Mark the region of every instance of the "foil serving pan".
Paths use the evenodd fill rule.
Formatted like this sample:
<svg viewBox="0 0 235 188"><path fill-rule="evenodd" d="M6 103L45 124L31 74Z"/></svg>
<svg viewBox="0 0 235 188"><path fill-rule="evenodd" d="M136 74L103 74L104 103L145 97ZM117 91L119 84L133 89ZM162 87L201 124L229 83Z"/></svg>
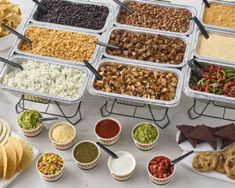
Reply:
<svg viewBox="0 0 235 188"><path fill-rule="evenodd" d="M134 64L146 65L160 67L183 68L181 67L185 66L188 61L188 59L191 49L191 44L188 38L184 36L181 36L173 34L166 33L162 31L155 32L149 31L144 31L140 29L136 29L125 27L114 27L110 29L107 34L104 38L105 43L108 43L111 37L112 32L115 30L121 30L134 33L138 33L150 35L154 36L161 35L167 37L173 38L177 38L184 42L186 44L186 48L183 61L179 64L173 64L159 63L148 61L141 60L128 58L119 56L111 55L106 52L106 49L108 48L102 48L101 52L103 53L105 57L112 59L114 59L128 62Z"/></svg>
<svg viewBox="0 0 235 188"><path fill-rule="evenodd" d="M190 88L191 70L189 66L186 66L183 71L183 72L185 76L184 82L184 86L183 90L186 95L193 98L205 100L209 100L219 102L226 103L235 104L235 98L230 97L222 95L215 94L203 92L201 91L192 90L194 89ZM209 65L213 64L217 65L221 65L220 63L212 61L207 60L203 60L199 59L196 58L195 60L204 64ZM223 65L224 67L228 67L233 68L235 69L235 66Z"/></svg>
<svg viewBox="0 0 235 188"><path fill-rule="evenodd" d="M50 100L59 102L67 104L72 104L80 102L82 100L89 78L89 71L86 67L81 65L77 66L67 65L63 65L55 61L43 60L38 59L30 57L19 55L14 55L9 58L9 60L19 64L23 64L21 63L28 60L36 61L42 63L47 63L75 69L83 71L85 75L83 82L77 94L77 96L73 97L63 97L49 94L41 93L35 91L24 89L15 88L3 85L2 80L7 73L11 70L15 69L15 68L11 66L6 64L0 74L0 88L7 91L11 92L14 94L19 94L24 95L37 97Z"/></svg>
<svg viewBox="0 0 235 188"><path fill-rule="evenodd" d="M147 65L129 64L119 60L105 59L103 59L97 63L95 67L97 71L98 69L101 65L108 64L111 62L113 63L125 65L133 67L136 67L149 70L154 70L166 72L171 72L175 74L177 76L178 82L176 93L176 95L174 99L170 101L167 101L155 99L150 99L142 97L123 95L124 94L119 94L97 90L94 87L95 76L91 74L90 79L88 85L88 91L93 95L99 96L107 98L122 100L127 101L134 103L141 103L159 106L164 107L172 107L177 105L180 101L181 94L182 92L183 78L182 72L177 69L163 68L160 67L156 68L157 67Z"/></svg>
<svg viewBox="0 0 235 188"><path fill-rule="evenodd" d="M106 19L106 22L103 28L99 30L96 30L79 27L65 25L52 23L48 22L44 22L36 20L35 18L37 13L38 7L39 6L35 4L35 5L29 17L29 21L35 24L41 25L45 25L46 24L49 26L56 27L64 29L68 29L74 31L81 31L90 33L94 33L98 34L102 33L108 29L112 23L114 14L114 12L113 8L110 4L106 3L102 3L94 2L83 0L63 0L65 1L72 2L78 4L86 4L91 5L104 6L108 8L109 12L109 13Z"/></svg>
<svg viewBox="0 0 235 188"><path fill-rule="evenodd" d="M49 60L58 62L62 64L78 65L84 65L83 62L69 60L65 60L53 57L44 56L31 53L22 51L19 49L19 45L21 41L22 40L18 38L15 43L13 47L15 53L22 55L28 56L31 57L38 58L44 60ZM63 31L68 32L75 32L79 33L96 37L99 41L102 41L102 37L100 35L96 34L87 34L86 32L78 31L72 31L67 29L63 29L56 27L49 26L45 24L46 25L42 25L30 24L26 26L25 26L22 32L23 35L27 29L28 28L33 26L47 29L51 29ZM101 49L100 46L96 45L96 47L92 57L89 61L92 65L95 62L97 57L99 56L100 50Z"/></svg>
<svg viewBox="0 0 235 188"><path fill-rule="evenodd" d="M136 29L140 28L139 29L150 31L162 31L165 33L171 33L179 35L183 35L187 36L191 34L193 34L192 33L194 29L195 25L192 19L190 22L188 31L183 33L179 32L163 31L165 30L154 29L142 27L135 26L124 24L119 23L118 20L119 15L121 8L119 5L114 13L114 24L118 26L128 26L131 28ZM197 16L197 12L195 8L193 7L188 6L184 5L178 5L171 3L162 1L158 1L152 2L154 1L138 0L120 0L124 3L133 2L137 2L151 4L157 5L165 7L176 8L181 8L186 9L190 11L192 15L192 17Z"/></svg>

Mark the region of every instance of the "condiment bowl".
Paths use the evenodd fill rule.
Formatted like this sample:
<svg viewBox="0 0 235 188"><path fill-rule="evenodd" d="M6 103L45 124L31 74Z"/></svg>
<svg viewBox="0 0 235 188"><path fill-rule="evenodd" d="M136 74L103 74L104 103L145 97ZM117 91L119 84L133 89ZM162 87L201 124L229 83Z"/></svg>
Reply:
<svg viewBox="0 0 235 188"><path fill-rule="evenodd" d="M20 126L19 124L19 126L21 130L25 136L30 137L35 137L39 135L40 135L43 130L44 126L43 121L38 127L33 129L27 130L21 127ZM25 112L24 110L20 115ZM30 111L29 109L28 111Z"/></svg>
<svg viewBox="0 0 235 188"><path fill-rule="evenodd" d="M102 143L104 145L109 146L114 144L117 143L121 132L121 124L116 119L112 118L103 118L96 122L94 130L95 133L97 138L101 144ZM119 127L119 131L115 136L108 138L104 138L100 135L97 132L97 128L98 124L108 120L111 121L115 122Z"/></svg>
<svg viewBox="0 0 235 188"><path fill-rule="evenodd" d="M152 161L155 157L159 157L163 156L171 160L172 159L167 156L163 155L160 155L156 156L150 157L152 158L148 161L147 168L149 178L151 181L152 182L155 184L160 185L168 184L173 178L175 174L176 168L176 166L174 166L174 170L172 174L168 177L164 178L158 178L152 175L149 169L150 161Z"/></svg>
<svg viewBox="0 0 235 188"><path fill-rule="evenodd" d="M97 165L99 157L100 157L100 150L98 146L95 142L88 140L85 140L78 142L74 147L72 151L72 156L74 160L77 164L79 168L86 170L92 169L93 168ZM80 144L82 143L86 143L85 142L91 143L95 145L97 147L98 151L98 155L95 160L92 161L88 163L83 163L77 160L74 155L76 147Z"/></svg>
<svg viewBox="0 0 235 188"><path fill-rule="evenodd" d="M128 165L124 164L124 166L128 167L127 166L131 168L131 169L127 170L129 171L125 173L118 173L117 170L116 172L112 166L112 160L117 160L119 159L114 159L111 157L109 157L107 164L110 172L113 178L119 181L125 181L129 179L133 176L136 166L136 161L133 155L125 151L119 151L114 153L119 156L120 159L120 155L125 154L125 155L129 155L129 156L132 161L133 162L132 167L130 167L130 162L128 162ZM119 164L120 166L118 167L122 168L121 165L121 164Z"/></svg>
<svg viewBox="0 0 235 188"><path fill-rule="evenodd" d="M36 167L37 171L44 180L49 182L53 182L59 180L64 174L64 166L65 166L63 157L60 155L56 153L52 152L48 152L46 153L42 153L44 154L40 155L36 163ZM38 168L38 165L42 157L47 154L51 154L49 153L53 153L61 157L63 161L63 166L61 170L55 174L51 175L47 175L40 172Z"/></svg>
<svg viewBox="0 0 235 188"><path fill-rule="evenodd" d="M49 136L50 140L54 146L56 148L60 150L65 150L71 148L74 144L74 143L76 136L76 131L75 127L71 124L67 122L59 122L55 123L50 129L49 132ZM61 124L70 126L73 129L74 135L68 142L64 143L59 143L54 140L53 141L52 134L53 128L54 130L57 126L61 125Z"/></svg>
<svg viewBox="0 0 235 188"><path fill-rule="evenodd" d="M143 151L147 151L153 149L155 146L159 138L159 131L157 127L152 123L148 122L143 122L139 123L133 127L132 132L132 138L136 147L141 150ZM141 143L136 140L134 136L134 132L137 127L143 124L149 124L153 126L155 128L156 128L158 134L157 135L156 139L152 142L147 144Z"/></svg>

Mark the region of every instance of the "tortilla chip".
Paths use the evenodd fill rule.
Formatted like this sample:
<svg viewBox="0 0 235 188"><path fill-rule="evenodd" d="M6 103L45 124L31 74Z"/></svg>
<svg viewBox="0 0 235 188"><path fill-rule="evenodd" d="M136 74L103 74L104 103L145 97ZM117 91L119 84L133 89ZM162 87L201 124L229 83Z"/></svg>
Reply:
<svg viewBox="0 0 235 188"><path fill-rule="evenodd" d="M20 163L21 160L23 155L23 150L20 140L14 137L9 137L8 139L8 143L10 147L11 147L15 150L16 154L16 169Z"/></svg>
<svg viewBox="0 0 235 188"><path fill-rule="evenodd" d="M14 149L8 145L5 145L6 158L4 164L3 178L4 180L8 180L12 178L14 175L16 171L16 153Z"/></svg>
<svg viewBox="0 0 235 188"><path fill-rule="evenodd" d="M5 149L3 144L0 144L0 178L4 177L3 176L3 164L4 160L3 162L3 157L5 153Z"/></svg>
<svg viewBox="0 0 235 188"><path fill-rule="evenodd" d="M23 155L19 165L17 169L17 171L22 171L28 168L29 167L33 160L33 153L32 146L27 142L23 140L20 140L23 150Z"/></svg>

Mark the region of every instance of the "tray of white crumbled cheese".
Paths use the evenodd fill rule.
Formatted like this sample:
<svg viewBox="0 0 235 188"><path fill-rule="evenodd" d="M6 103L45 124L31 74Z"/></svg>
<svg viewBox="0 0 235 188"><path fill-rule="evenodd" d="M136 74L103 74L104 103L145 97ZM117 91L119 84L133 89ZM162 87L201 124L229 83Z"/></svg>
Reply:
<svg viewBox="0 0 235 188"><path fill-rule="evenodd" d="M39 97L47 99L61 102L66 103L72 103L79 102L82 98L88 81L89 73L87 69L83 66L62 65L56 62L52 62L43 60L37 60L22 56L14 56L8 59L20 65L24 68L22 70L18 68L7 65L2 70L0 77L0 82L1 88L11 92L33 96Z"/></svg>

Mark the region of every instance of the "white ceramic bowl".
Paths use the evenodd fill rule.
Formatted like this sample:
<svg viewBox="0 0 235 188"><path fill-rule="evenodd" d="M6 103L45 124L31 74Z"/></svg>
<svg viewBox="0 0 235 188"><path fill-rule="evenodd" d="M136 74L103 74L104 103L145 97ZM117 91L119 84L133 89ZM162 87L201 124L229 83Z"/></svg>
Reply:
<svg viewBox="0 0 235 188"><path fill-rule="evenodd" d="M44 154L40 155L36 163L36 167L37 171L43 179L49 182L53 182L59 180L64 174L64 169L65 165L64 160L62 156L56 153L52 152L48 152L46 153L42 153ZM46 154L51 154L49 153L53 153L61 157L63 161L63 166L61 170L55 174L53 175L46 175L40 172L38 168L38 164L40 160L42 157L43 156Z"/></svg>
<svg viewBox="0 0 235 188"><path fill-rule="evenodd" d="M124 153L125 154L129 155L130 157L131 159L132 157L133 163L132 169L130 169L130 171L124 174L120 174L114 170L111 164L112 160L116 160L111 157L109 157L107 164L110 172L113 178L119 181L125 181L129 179L133 176L136 166L136 161L133 155L125 151L119 151L114 153L117 154L119 156ZM128 165L130 165L129 163Z"/></svg>
<svg viewBox="0 0 235 188"><path fill-rule="evenodd" d="M71 124L67 122L59 122L55 123L50 129L49 132L49 136L50 140L54 146L56 148L61 150L65 150L71 148L74 144L74 143L76 136L76 131L75 127ZM53 129L57 127L59 125L60 125L63 124L70 126L73 130L75 134L74 135L72 139L71 137L71 140L66 143L63 144L55 142L52 138L51 134L52 134Z"/></svg>
<svg viewBox="0 0 235 188"><path fill-rule="evenodd" d="M93 168L97 165L99 157L100 157L100 150L98 146L95 142L88 140L85 140L78 142L74 147L72 151L72 156L74 160L77 164L79 168L86 170L88 170ZM74 156L74 152L76 148L79 144L84 143L84 142L88 142L93 144L97 147L98 151L98 155L97 158L93 161L89 163L83 163L78 161Z"/></svg>
<svg viewBox="0 0 235 188"><path fill-rule="evenodd" d="M142 122L140 123L139 123L133 127L132 132L132 138L137 148L143 151L147 151L153 149L155 146L159 138L159 131L157 127L152 123L148 122ZM137 141L134 137L134 132L137 127L143 124L149 124L153 126L157 131L158 134L156 138L152 143L146 144L141 143Z"/></svg>
<svg viewBox="0 0 235 188"><path fill-rule="evenodd" d="M103 118L96 122L94 129L94 131L98 140L104 145L109 146L114 144L117 143L121 132L121 124L116 119L112 118ZM96 131L96 127L98 124L99 123L105 120L110 120L116 122L119 126L119 132L115 137L109 138L103 138L98 135Z"/></svg>
<svg viewBox="0 0 235 188"><path fill-rule="evenodd" d="M163 155L159 155L155 156L151 157L152 158L148 161L147 168L149 178L151 181L152 182L155 184L160 185L168 184L173 178L176 170L176 166L174 166L174 170L173 172L169 177L165 178L157 178L151 174L150 170L149 172L149 167L150 161L156 157L164 156L165 157L171 160L172 159L167 156Z"/></svg>

